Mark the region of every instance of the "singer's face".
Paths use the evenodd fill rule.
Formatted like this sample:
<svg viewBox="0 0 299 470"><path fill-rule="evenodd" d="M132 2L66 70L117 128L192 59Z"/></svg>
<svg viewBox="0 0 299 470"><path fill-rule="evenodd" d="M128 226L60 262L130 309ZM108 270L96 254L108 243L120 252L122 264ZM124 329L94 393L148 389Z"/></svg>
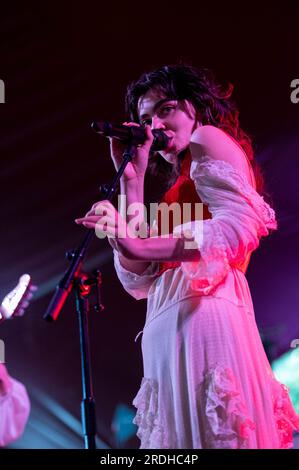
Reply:
<svg viewBox="0 0 299 470"><path fill-rule="evenodd" d="M189 145L192 134L196 127L202 125L196 121L195 114L195 110L192 104L185 100L181 101L169 99L161 95L156 89L151 89L144 95L140 97L138 104L138 113L141 124L150 124L152 129L162 129L170 139L169 143L166 149L159 152L168 162L175 163L178 155L181 151L186 149Z"/></svg>

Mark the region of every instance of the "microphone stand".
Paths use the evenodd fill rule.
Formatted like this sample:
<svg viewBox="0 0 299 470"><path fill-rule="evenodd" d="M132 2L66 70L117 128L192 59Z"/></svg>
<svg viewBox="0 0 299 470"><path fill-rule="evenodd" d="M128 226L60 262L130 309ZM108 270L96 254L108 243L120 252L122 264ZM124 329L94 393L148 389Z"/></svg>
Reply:
<svg viewBox="0 0 299 470"><path fill-rule="evenodd" d="M101 304L99 288L101 282L101 275L100 271L96 271L95 275L91 277L82 271L82 265L87 252L94 235L94 231L89 231L85 236L78 248L67 252L66 257L71 263L69 267L60 281L57 286L54 294L43 318L49 322L55 322L69 294L74 288L76 297L76 308L79 318L81 365L82 395L81 408L82 431L84 439L85 449L96 449L96 424L95 401L93 394L90 359L90 344L88 328L89 296L91 287L95 285L98 287L97 291L98 299L96 308L99 312L105 307ZM120 179L127 165L132 159L136 150L136 146L133 139L126 148L123 154L123 161L110 186L104 186L103 194L105 199L111 201L114 195Z"/></svg>

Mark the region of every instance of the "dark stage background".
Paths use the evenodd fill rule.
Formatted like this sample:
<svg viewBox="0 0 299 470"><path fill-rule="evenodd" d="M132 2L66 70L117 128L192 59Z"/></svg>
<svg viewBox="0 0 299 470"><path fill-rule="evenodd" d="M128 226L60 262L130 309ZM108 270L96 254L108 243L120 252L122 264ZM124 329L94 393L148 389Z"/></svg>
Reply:
<svg viewBox="0 0 299 470"><path fill-rule="evenodd" d="M226 6L226 11L206 9L201 1L183 11L183 4L163 8L145 4L132 14L133 6L123 5L122 11L87 2L67 3L42 2L37 5L22 2L1 8L0 77L5 83L5 103L0 105L1 207L1 296L11 289L20 275L28 271L39 288L33 303L24 317L1 325L0 337L5 341L7 366L11 374L26 384L32 403L31 417L23 437L13 447L74 448L83 446L80 434L80 365L78 329L73 297L69 298L56 324L47 324L42 318L57 282L66 268L65 251L78 245L85 230L74 224L74 219L83 215L99 197L98 187L101 183L110 181L115 172L109 156L108 141L94 134L90 128L91 121L103 119L118 122L125 120L123 96L128 83L146 70L182 59L196 66L203 65L213 70L220 81L234 83L242 126L253 136L257 157L262 166L279 223L279 230L261 242L260 248L253 254L247 276L253 297L258 325L273 359L288 350L291 340L299 337L299 211L298 168L299 137L298 132L299 105L291 102L291 80L298 78L298 8L295 2L283 2L283 6L260 7L254 11L244 6L242 12ZM114 272L110 247L106 241L95 239L86 262L88 270L99 266L103 275L103 298L106 308L102 314L90 313L92 360L100 446L137 448L138 440L126 423L134 410L131 404L142 378L140 339L135 343L134 338L143 325L147 302L133 300L122 288ZM148 184L148 198L155 187L152 182Z"/></svg>

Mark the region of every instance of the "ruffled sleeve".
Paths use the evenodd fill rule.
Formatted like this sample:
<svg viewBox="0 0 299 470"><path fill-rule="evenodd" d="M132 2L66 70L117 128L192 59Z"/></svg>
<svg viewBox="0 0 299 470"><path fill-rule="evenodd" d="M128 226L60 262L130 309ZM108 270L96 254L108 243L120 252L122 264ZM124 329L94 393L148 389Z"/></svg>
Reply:
<svg viewBox="0 0 299 470"><path fill-rule="evenodd" d="M201 255L199 261L193 262L182 262L182 269L186 277L191 280L192 288L204 295L210 294L225 278L229 270L233 267L238 267L246 262L250 253L258 247L260 238L269 234L269 229L277 229L277 224L274 211L247 181L246 177L227 162L204 156L198 161L191 161L190 176L194 181L197 192L202 202L207 205L212 216L212 220L194 221L184 226L175 227L174 233L182 233L182 229L188 228L194 237Z"/></svg>
<svg viewBox="0 0 299 470"><path fill-rule="evenodd" d="M148 297L148 293L153 282L158 276L159 268L159 262L151 262L147 269L143 273L139 275L131 272L127 270L120 264L118 251L114 249L114 264L117 275L121 283L126 291L137 300L143 299Z"/></svg>
<svg viewBox="0 0 299 470"><path fill-rule="evenodd" d="M23 432L29 416L30 408L30 402L24 385L20 382L9 376L9 389L5 395L0 396L0 447L6 446L20 437Z"/></svg>

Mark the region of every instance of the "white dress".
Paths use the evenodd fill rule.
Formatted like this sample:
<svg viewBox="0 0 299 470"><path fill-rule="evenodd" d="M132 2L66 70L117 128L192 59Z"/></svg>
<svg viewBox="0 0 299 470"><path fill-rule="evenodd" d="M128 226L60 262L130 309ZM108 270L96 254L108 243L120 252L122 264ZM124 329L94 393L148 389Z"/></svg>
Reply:
<svg viewBox="0 0 299 470"><path fill-rule="evenodd" d="M138 408L134 421L138 427L137 434L141 441L141 448L220 448L241 449L291 448L293 429L299 430L299 420L290 401L287 388L275 379L263 348L255 320L254 311L248 284L244 273L252 251L258 247L260 238L276 227L275 213L247 181L245 176L232 167L229 163L204 156L198 161L192 161L190 173L200 198L208 207L213 219L189 223L202 255L199 262L182 262L180 267L166 270L158 277L159 263L153 262L141 276L125 270L119 263L118 252L114 250L116 272L125 290L137 299L148 298L147 313L142 339L144 375L139 392L132 403ZM203 227L203 237L199 237L199 229Z"/></svg>

